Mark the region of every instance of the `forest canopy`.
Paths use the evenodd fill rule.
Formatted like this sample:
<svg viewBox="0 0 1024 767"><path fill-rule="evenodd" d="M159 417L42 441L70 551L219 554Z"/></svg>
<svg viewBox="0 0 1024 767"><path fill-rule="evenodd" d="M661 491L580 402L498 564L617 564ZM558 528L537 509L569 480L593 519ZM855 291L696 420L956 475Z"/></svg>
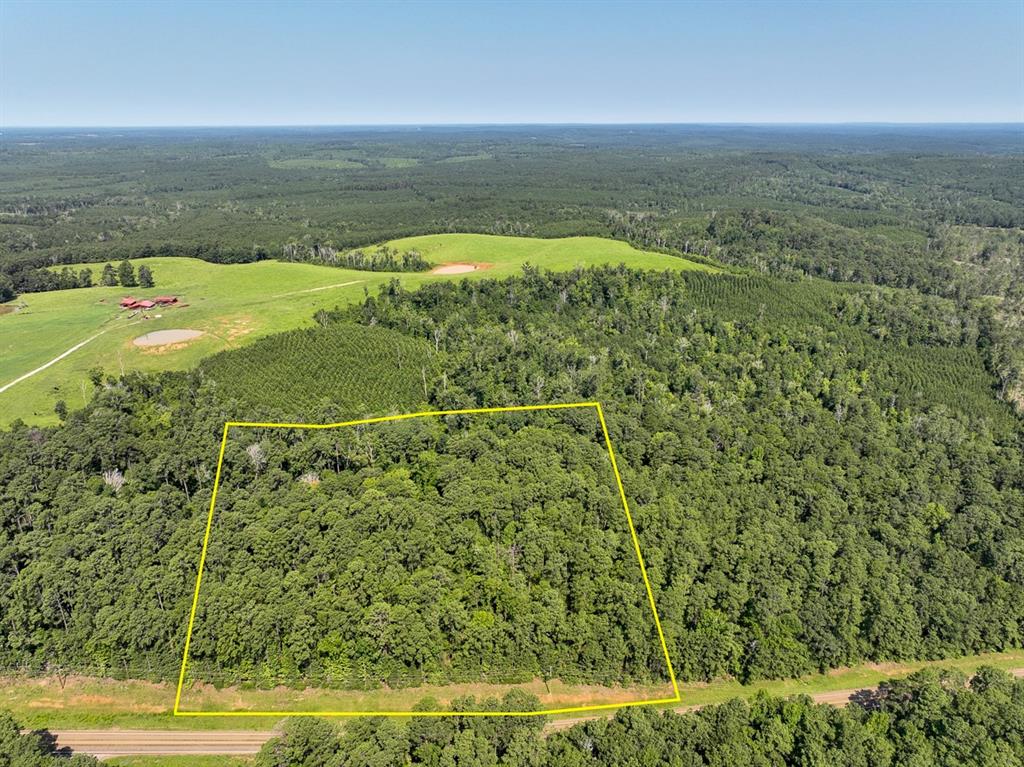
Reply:
<svg viewBox="0 0 1024 767"><path fill-rule="evenodd" d="M390 687L473 681L526 682L538 678L607 685L663 682L670 697L669 674L595 408L589 406L562 410L472 414L316 430L236 427L229 431L190 653L190 677L221 683L301 678L314 686L374 687L384 678Z"/></svg>
<svg viewBox="0 0 1024 767"><path fill-rule="evenodd" d="M319 333L345 332L353 322L429 343L437 364L418 410L586 400L603 402L675 669L682 679L786 677L860 662L942 657L1021 646L1024 617L1024 469L1020 418L996 399L976 348L977 326L942 322L946 303L876 300L860 306L825 283L793 284L767 278L706 278L605 268L549 275L528 268L520 278L433 285L410 294L393 284L358 307L325 318ZM52 668L167 679L176 677L223 424L243 407L202 370L187 374L138 375L98 381L91 403L55 428L18 426L0 434L0 609L4 623L0 660L7 667ZM284 390L279 401L242 411L275 420L335 422L360 415L326 402L298 414ZM254 508L253 522L264 524L302 488L289 479L280 491L267 487L268 506ZM298 617L281 635L309 636ZM385 667L367 659L378 684L387 683ZM237 663L230 644L217 662ZM318 469L299 463L285 478ZM642 661L616 670L639 675ZM311 564L294 577L315 580ZM422 388L422 371L406 369ZM279 475L266 468L259 482ZM515 595L529 599L527 583Z"/></svg>

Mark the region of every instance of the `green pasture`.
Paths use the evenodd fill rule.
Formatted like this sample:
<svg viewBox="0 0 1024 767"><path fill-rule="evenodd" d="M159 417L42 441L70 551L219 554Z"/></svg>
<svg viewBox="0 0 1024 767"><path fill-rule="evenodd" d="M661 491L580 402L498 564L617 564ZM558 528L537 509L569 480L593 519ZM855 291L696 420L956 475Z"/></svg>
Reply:
<svg viewBox="0 0 1024 767"><path fill-rule="evenodd" d="M412 249L418 250L427 260L437 263L456 262L482 262L493 266L482 275L502 277L518 273L522 264L527 262L548 270L567 270L579 265L611 264L624 263L634 268L662 270L666 269L715 271L710 267L673 256L637 250L625 242L595 237L577 237L550 239L470 234L443 234L411 237L394 240L387 244L403 252Z"/></svg>
<svg viewBox="0 0 1024 767"><path fill-rule="evenodd" d="M405 238L388 243L401 250L417 249L433 263L468 262L489 264L489 268L462 275L442 275L356 271L309 264L268 261L246 264L222 265L186 258L164 257L135 260L135 267L145 263L155 275L155 289L97 287L21 295L13 303L17 311L0 314L0 388L93 336L100 334L85 346L42 371L0 393L0 427L20 418L34 424L55 423L54 404L63 399L70 408L80 407L90 398L89 370L100 368L110 375L135 370L148 371L188 369L210 354L244 345L278 331L312 326L314 312L363 300L365 290L375 293L379 286L397 277L410 290L433 280L512 276L525 262L549 270L567 270L576 266L623 263L644 269L711 270L706 266L668 255L640 251L625 243L588 236L552 240L465 234L449 234ZM178 295L186 307L148 311L149 319L131 318L117 304L128 293L142 298L163 294ZM197 329L206 335L186 344L144 348L134 346L133 339L146 333L168 329ZM103 264L89 264L97 278Z"/></svg>

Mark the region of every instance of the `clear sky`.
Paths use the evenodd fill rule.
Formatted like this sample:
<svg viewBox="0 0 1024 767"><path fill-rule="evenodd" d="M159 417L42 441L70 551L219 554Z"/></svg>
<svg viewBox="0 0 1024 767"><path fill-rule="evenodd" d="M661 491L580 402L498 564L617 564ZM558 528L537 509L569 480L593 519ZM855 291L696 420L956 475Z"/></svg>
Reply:
<svg viewBox="0 0 1024 767"><path fill-rule="evenodd" d="M1024 122L1024 0L953 2L511 2L178 2L0 1L0 126L273 125L583 122Z"/></svg>

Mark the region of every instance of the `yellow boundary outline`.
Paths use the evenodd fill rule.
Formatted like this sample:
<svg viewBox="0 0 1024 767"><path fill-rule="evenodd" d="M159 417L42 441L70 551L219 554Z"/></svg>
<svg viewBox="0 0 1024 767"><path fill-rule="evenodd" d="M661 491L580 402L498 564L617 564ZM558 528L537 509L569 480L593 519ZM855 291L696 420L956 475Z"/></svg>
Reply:
<svg viewBox="0 0 1024 767"><path fill-rule="evenodd" d="M187 631L173 711L173 716L194 717L274 717L297 716L346 717L394 717L507 716L518 717L562 714L681 702L681 697L642 553L609 434L601 402L579 402L433 411L368 418L328 424L239 422L229 421L224 424L216 471ZM673 690L675 697L530 711L259 711L180 711L180 704L197 608L226 445L230 428L288 428L327 429L425 417L568 409L572 408L594 408L598 416L619 493L623 506Z"/></svg>

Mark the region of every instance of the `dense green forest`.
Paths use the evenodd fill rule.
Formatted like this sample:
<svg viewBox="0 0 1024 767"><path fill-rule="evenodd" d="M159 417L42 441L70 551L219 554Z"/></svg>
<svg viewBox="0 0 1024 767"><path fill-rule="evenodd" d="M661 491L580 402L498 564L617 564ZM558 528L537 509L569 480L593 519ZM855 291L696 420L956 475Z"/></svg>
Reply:
<svg viewBox="0 0 1024 767"><path fill-rule="evenodd" d="M401 411L588 400L603 401L676 672L684 680L785 677L861 662L942 657L1022 646L1024 627L1024 427L1008 402L1024 403L1024 257L1019 134L1011 129L689 129L676 126L629 131L585 127L342 132L149 132L83 137L26 133L0 147L0 299L35 279L70 285L128 278L112 266L126 257L164 252L226 262L278 258L393 270L426 268L417 255L359 249L404 234L458 230L535 235L598 234L729 264L734 274L649 273L607 268L432 285L410 294L395 281L357 307L319 313L313 326L207 359L192 372L93 378L92 402L49 429L16 424L0 437L0 666L42 673L76 671L167 680L177 675L223 422L231 420L331 421ZM601 474L593 427L551 418L542 432L498 420L407 425L381 444L367 429L342 437L269 432L230 445L221 521L193 657L196 675L264 684L406 685L422 680L539 676L621 683L665 678L638 592L625 593L623 542L604 515L611 487L572 480ZM92 274L43 268L96 261ZM530 499L514 495L498 478L532 489ZM501 524L474 509L501 510ZM478 553L460 561L459 541Z"/></svg>
<svg viewBox="0 0 1024 767"><path fill-rule="evenodd" d="M555 236L597 234L722 258L945 291L957 269L953 256L972 252L976 243L955 242L956 227L1013 232L1024 226L1024 193L1020 181L1021 134L1013 127L830 128L651 126L634 128L529 126L525 127L402 129L139 131L77 135L53 131L13 131L0 148L4 170L0 178L0 227L4 266L159 255L192 255L213 260L233 261L301 254L317 259L317 245L345 250L412 234L459 231Z"/></svg>
<svg viewBox="0 0 1024 767"><path fill-rule="evenodd" d="M484 767L647 767L655 765L694 767L837 765L848 767L1017 767L1024 764L1024 682L992 669L983 669L966 685L962 675L946 672L924 672L883 686L844 709L812 703L809 698L782 699L761 695L748 702L738 700L686 714L640 709L622 710L612 719L597 719L542 738L543 722L533 719L464 718L399 722L377 719L361 720L345 725L341 732L322 719L289 720L282 735L266 744L256 760L257 767L374 767L388 765ZM524 709L524 700L504 700L505 709ZM480 702L487 710L502 709L498 702Z"/></svg>
<svg viewBox="0 0 1024 767"><path fill-rule="evenodd" d="M386 678L390 687L461 681L525 682L540 677L578 683L666 682L669 677L595 408L431 418L333 430L234 429L226 452L190 656L191 675L204 680L304 678L320 686L373 687Z"/></svg>
<svg viewBox="0 0 1024 767"><path fill-rule="evenodd" d="M603 401L676 670L686 681L731 675L746 679L789 676L863 661L945 656L1020 646L1024 614L1024 453L1020 418L995 396L978 351L976 325L949 325L946 298L907 303L878 289L845 289L826 283L635 272L613 267L545 275L529 268L517 279L438 284L410 293L393 284L358 307L325 316L309 336L350 333L353 323L428 345L435 367L422 404L444 408L587 400ZM295 405L286 387L273 405L235 399L216 373L200 369L191 373L98 380L92 403L52 429L17 425L0 436L0 503L5 511L0 551L0 607L4 623L0 660L4 665L174 679L179 661L222 424L239 416L330 422L359 415L331 403ZM364 480L381 482L372 492L385 508L408 506L408 497L444 483L396 445L380 452L405 460L409 478L374 479L372 466L340 464L333 448L311 438L285 450L286 464L268 442L254 501L236 500L273 539L279 513L301 498L324 497L325 508L365 498ZM308 615L296 614L290 626L275 626L266 658L279 680L313 679L328 660L350 657L360 634L313 646ZM354 618L371 624L374 599L407 577L399 570L393 583L349 580ZM229 636L202 647L203 660L240 670L245 660ZM500 465L498 421L459 426L479 436L486 461ZM267 354L259 344L222 357L221 371L245 370L258 383L260 366L246 356ZM379 646L359 645L371 683L389 681ZM292 572L295 594L315 597L319 569L311 562ZM622 679L658 671L657 666L614 654L609 661ZM368 572L384 573L395 554L385 546L361 554ZM430 671L434 648L408 648L404 667ZM370 386L351 400L385 412L389 395ZM527 634L519 670L536 671L542 647ZM260 583L249 553L220 563L225 573L235 568ZM531 600L531 582L506 578L510 599ZM593 584L568 580L567 603L586 598ZM490 538L517 544L519 530L481 530ZM254 475L253 457L232 452L231 463ZM249 615L254 628L273 624L257 603ZM604 578L616 572L615 558L593 560ZM495 631L480 648L484 656L506 641ZM412 385L424 386L423 367L405 366ZM633 625L598 624L589 628L626 633ZM300 478L312 472L322 484L314 490ZM327 500L325 487L349 488Z"/></svg>
<svg viewBox="0 0 1024 767"><path fill-rule="evenodd" d="M423 129L141 130L83 134L40 130L6 131L0 154L0 301L18 291L60 286L56 277L39 269L53 264L159 255L193 256L222 263L277 258L400 270L425 268L413 257L374 258L371 253L350 251L405 235L458 231L550 237L583 234L618 237L644 248L710 258L759 272L902 287L954 299L963 311L988 313L1002 332L986 356L1004 396L1024 407L1024 146L1018 126L850 126L829 128L744 126L531 126Z"/></svg>

